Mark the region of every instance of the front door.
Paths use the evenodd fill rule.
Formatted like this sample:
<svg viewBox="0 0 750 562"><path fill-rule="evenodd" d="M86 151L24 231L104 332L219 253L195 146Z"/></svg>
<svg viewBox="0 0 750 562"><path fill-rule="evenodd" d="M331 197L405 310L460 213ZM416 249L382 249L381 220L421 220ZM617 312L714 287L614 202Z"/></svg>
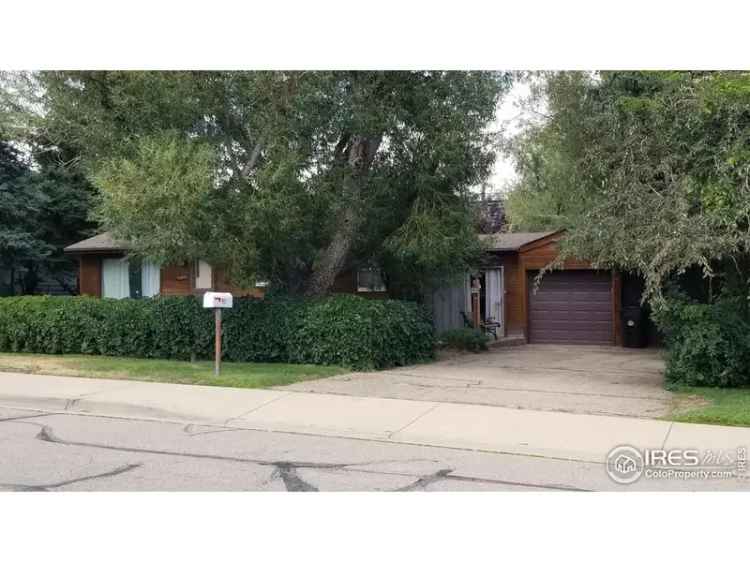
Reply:
<svg viewBox="0 0 750 562"><path fill-rule="evenodd" d="M484 272L485 292L485 308L484 313L485 321L490 322L494 321L502 324L504 323L503 302L504 287L503 276L503 267L495 269L489 269Z"/></svg>

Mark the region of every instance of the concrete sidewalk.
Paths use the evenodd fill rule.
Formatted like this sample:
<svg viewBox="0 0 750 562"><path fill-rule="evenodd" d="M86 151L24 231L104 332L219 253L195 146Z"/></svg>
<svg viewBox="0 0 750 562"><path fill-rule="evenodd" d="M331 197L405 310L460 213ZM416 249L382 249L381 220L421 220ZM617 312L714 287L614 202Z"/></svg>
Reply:
<svg viewBox="0 0 750 562"><path fill-rule="evenodd" d="M704 450L732 449L750 445L750 429L677 423L657 420L515 409L502 407L409 400L288 392L276 390L257 390L7 373L0 373L0 405L52 411L147 419L153 419L260 430L331 436L548 457L602 463L611 448L625 443L640 448L665 447L689 447Z"/></svg>

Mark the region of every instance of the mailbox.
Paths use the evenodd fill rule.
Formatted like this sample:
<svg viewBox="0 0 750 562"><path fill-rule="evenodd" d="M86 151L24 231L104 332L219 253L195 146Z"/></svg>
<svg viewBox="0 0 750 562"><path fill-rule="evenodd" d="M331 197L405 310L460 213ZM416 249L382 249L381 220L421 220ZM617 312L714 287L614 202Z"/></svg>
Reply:
<svg viewBox="0 0 750 562"><path fill-rule="evenodd" d="M207 292L203 296L203 308L214 309L215 325L215 355L214 372L217 377L220 373L220 369L222 349L221 341L222 329L222 308L232 308L233 304L233 297L231 293Z"/></svg>
<svg viewBox="0 0 750 562"><path fill-rule="evenodd" d="M232 308L233 304L233 297L231 293L207 292L203 294L203 308Z"/></svg>

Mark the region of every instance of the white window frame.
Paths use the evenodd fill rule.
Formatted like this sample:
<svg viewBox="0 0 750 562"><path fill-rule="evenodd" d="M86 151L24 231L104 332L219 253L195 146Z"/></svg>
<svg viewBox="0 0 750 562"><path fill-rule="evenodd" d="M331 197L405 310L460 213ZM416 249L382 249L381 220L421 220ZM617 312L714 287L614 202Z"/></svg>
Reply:
<svg viewBox="0 0 750 562"><path fill-rule="evenodd" d="M103 258L101 261L101 296L104 298L113 298L117 299L130 298L130 264L128 256L118 258ZM160 292L161 270L160 265L144 260L141 264L141 298L147 298L157 296ZM107 274L104 269L116 265L119 269L119 279L115 279L115 276L111 273ZM110 290L116 287L120 290L114 295ZM151 288L151 291L146 291L145 288Z"/></svg>
<svg viewBox="0 0 750 562"><path fill-rule="evenodd" d="M213 288L213 268L209 263L203 260L194 260L194 281L195 289L204 290L208 290Z"/></svg>
<svg viewBox="0 0 750 562"><path fill-rule="evenodd" d="M130 297L129 262L125 256L121 258L105 258L101 260L101 297L106 298L122 299Z"/></svg>

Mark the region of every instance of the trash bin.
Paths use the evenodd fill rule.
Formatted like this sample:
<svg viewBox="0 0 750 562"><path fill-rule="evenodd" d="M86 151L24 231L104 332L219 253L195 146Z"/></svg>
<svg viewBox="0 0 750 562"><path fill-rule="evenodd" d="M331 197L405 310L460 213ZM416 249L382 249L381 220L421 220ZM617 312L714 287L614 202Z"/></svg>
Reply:
<svg viewBox="0 0 750 562"><path fill-rule="evenodd" d="M646 314L644 310L639 306L623 307L622 314L622 323L623 341L624 347L633 348L641 348L647 346Z"/></svg>

